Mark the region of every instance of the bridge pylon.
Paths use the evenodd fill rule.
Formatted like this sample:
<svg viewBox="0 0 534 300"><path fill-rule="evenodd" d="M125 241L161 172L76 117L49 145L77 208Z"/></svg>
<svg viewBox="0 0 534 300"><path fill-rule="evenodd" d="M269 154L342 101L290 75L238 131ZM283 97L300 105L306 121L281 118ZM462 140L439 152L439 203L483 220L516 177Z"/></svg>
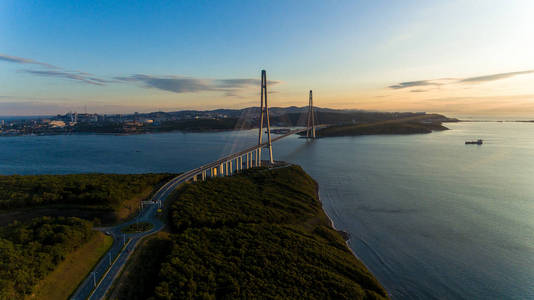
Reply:
<svg viewBox="0 0 534 300"><path fill-rule="evenodd" d="M267 86L266 71L262 69L261 74L261 82L260 111L259 132L258 145L262 145L262 135L263 129L264 117L266 118L267 126L267 132L268 140L266 148L270 149L269 150L269 159L271 164L274 163L273 159L271 139L270 125L268 104L267 97ZM261 165L261 160L262 148L259 148L256 165L258 166Z"/></svg>
<svg viewBox="0 0 534 300"><path fill-rule="evenodd" d="M309 93L309 101L308 114L307 123L306 138L310 138L314 139L316 138L315 121L315 115L313 107L313 101L312 90L310 90Z"/></svg>

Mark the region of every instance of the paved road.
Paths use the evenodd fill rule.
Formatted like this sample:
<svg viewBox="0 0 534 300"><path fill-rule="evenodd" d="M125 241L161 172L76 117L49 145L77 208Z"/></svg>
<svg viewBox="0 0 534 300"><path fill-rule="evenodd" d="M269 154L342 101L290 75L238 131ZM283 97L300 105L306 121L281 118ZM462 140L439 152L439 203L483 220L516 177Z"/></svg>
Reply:
<svg viewBox="0 0 534 300"><path fill-rule="evenodd" d="M86 278L71 298L79 300L84 299L102 299L123 267L129 256L132 252L141 238L159 231L164 227L164 223L157 217L157 204L152 204L145 207L136 218L113 227L103 228L98 228L98 230L111 233L114 240L111 248L102 258L98 263L91 274ZM167 183L159 190L155 194L152 198L153 201L159 201L163 202L175 188L189 178L188 172L176 177ZM126 234L121 233L121 229L138 221L141 222L148 222L154 225L150 231L140 233ZM111 268L108 267L112 264Z"/></svg>

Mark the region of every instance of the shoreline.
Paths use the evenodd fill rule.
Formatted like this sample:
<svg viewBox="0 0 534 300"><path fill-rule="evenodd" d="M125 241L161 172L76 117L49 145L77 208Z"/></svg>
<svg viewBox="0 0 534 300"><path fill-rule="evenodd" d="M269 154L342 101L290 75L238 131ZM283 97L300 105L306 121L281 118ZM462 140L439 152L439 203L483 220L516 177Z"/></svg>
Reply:
<svg viewBox="0 0 534 300"><path fill-rule="evenodd" d="M352 237L349 232L339 229L335 225L335 223L330 215L326 211L323 204L324 204L320 197L319 188L319 184L314 178L316 185L316 195L318 200L321 204L321 208L323 212L329 221L331 227L343 237L346 246L353 256L363 264L371 274L382 286L382 287L386 292L388 297L391 299L392 297L391 293L387 289L364 261L364 260L359 257L354 250L350 247L349 242ZM342 232L346 234L347 238L343 236Z"/></svg>

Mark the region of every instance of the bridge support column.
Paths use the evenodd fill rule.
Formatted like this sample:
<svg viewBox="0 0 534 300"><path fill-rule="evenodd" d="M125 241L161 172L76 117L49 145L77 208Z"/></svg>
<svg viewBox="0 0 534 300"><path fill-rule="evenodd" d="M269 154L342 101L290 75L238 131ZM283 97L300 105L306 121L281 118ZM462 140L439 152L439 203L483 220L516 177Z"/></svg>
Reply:
<svg viewBox="0 0 534 300"><path fill-rule="evenodd" d="M211 170L211 177L216 177L217 175L217 167L213 168Z"/></svg>
<svg viewBox="0 0 534 300"><path fill-rule="evenodd" d="M265 117L267 125L267 135L268 139L266 148L268 148L269 152L269 161L272 165L274 163L273 158L271 140L270 124L269 115L269 110L267 98L268 93L267 90L267 86L266 71L262 69L261 74L261 85L260 108L259 133L258 140L258 146L262 145L262 138L264 118ZM256 157L256 166L261 166L261 149L258 150Z"/></svg>
<svg viewBox="0 0 534 300"><path fill-rule="evenodd" d="M229 174L232 175L234 173L233 168L233 160L231 160L228 162L229 166Z"/></svg>
<svg viewBox="0 0 534 300"><path fill-rule="evenodd" d="M224 176L224 165L222 162L219 167L219 174L220 176Z"/></svg>
<svg viewBox="0 0 534 300"><path fill-rule="evenodd" d="M255 149L251 154L251 168L254 168L256 166L257 156L257 152Z"/></svg>
<svg viewBox="0 0 534 300"><path fill-rule="evenodd" d="M202 173L201 178L202 176L202 181L205 181L207 176L206 175L207 171L206 173L206 170L203 170Z"/></svg>
<svg viewBox="0 0 534 300"><path fill-rule="evenodd" d="M194 175L192 181L195 182L197 181L197 175Z"/></svg>
<svg viewBox="0 0 534 300"><path fill-rule="evenodd" d="M228 176L230 173L229 167L229 163L227 160L225 163L225 176Z"/></svg>

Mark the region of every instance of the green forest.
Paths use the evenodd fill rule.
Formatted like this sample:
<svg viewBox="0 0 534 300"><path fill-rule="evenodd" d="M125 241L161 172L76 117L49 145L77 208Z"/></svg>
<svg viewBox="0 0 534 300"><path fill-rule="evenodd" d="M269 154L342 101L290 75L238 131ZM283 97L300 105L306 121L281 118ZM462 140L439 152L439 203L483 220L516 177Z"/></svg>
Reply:
<svg viewBox="0 0 534 300"><path fill-rule="evenodd" d="M386 299L387 293L362 263L351 253L341 235L331 227L317 196L317 184L299 166L292 166L275 170L253 169L236 176L221 178L185 185L173 194L168 209L170 226L173 233L168 241L157 240L142 248L143 255L153 258L142 263L143 272L130 272L123 288L119 294L121 299L145 299L151 297L158 299L241 299L256 298L279 299ZM144 292L134 295L129 291L134 285Z"/></svg>
<svg viewBox="0 0 534 300"><path fill-rule="evenodd" d="M337 125L324 128L317 130L316 135L320 137L351 136L366 135L400 134L413 134L430 133L433 131L447 130L448 128L442 125L442 121L446 118L442 115L432 114L427 114L418 116L399 119L367 123L349 124Z"/></svg>
<svg viewBox="0 0 534 300"><path fill-rule="evenodd" d="M18 175L0 176L0 210L51 205L73 205L105 209L117 209L125 201L130 199L146 189L151 188L171 178L172 174L138 174L130 175L108 174L76 174L74 175L28 175L22 176Z"/></svg>
<svg viewBox="0 0 534 300"><path fill-rule="evenodd" d="M70 253L90 239L93 232L91 222L72 217L40 217L24 223L15 222L7 226L0 227L0 299L22 299L31 294L36 284L48 274Z"/></svg>

